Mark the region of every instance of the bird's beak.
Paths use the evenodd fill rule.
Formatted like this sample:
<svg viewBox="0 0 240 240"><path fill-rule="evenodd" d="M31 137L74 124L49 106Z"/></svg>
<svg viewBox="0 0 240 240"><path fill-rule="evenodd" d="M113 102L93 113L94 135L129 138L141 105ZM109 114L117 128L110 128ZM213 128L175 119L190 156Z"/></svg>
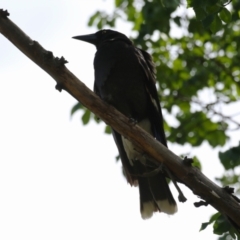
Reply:
<svg viewBox="0 0 240 240"><path fill-rule="evenodd" d="M87 42L95 45L97 44L97 39L98 41L96 34L90 34L86 35L75 36L72 38L79 40Z"/></svg>

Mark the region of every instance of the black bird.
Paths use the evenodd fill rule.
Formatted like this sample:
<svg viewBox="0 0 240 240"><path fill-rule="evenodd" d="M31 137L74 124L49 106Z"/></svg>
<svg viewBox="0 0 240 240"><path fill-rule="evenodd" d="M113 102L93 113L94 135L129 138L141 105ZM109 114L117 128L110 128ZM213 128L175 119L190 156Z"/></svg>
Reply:
<svg viewBox="0 0 240 240"><path fill-rule="evenodd" d="M136 121L138 125L167 147L165 135L163 127L163 119L161 109L155 84L155 68L150 55L146 52L134 46L130 39L123 34L112 30L101 30L93 34L78 36L72 38L87 42L96 46L97 50L94 61L95 74L94 91L100 98L112 105L126 116ZM125 174L128 182L132 185L139 186L140 198L140 209L142 218L145 219L149 218L157 211L169 214L174 214L177 210L177 206L162 171L156 171L160 166L148 160L146 156L142 150L137 148L127 139L112 128L113 137L118 148Z"/></svg>

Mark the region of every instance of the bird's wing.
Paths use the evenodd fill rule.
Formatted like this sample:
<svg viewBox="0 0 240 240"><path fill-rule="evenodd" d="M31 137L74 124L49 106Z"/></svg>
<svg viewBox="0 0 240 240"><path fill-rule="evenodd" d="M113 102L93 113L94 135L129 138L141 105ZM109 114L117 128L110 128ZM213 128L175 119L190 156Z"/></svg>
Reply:
<svg viewBox="0 0 240 240"><path fill-rule="evenodd" d="M146 76L145 87L147 92L149 96L149 114L151 119L150 120L153 126L154 130L154 134L158 141L159 141L164 145L167 147L167 144L164 130L163 125L163 118L159 100L157 90L155 85L156 81L155 74L155 67L151 57L148 53L141 49L137 48L135 48L135 53L142 68L143 69Z"/></svg>
<svg viewBox="0 0 240 240"><path fill-rule="evenodd" d="M149 77L154 84L156 83L156 79L155 77L156 71L154 63L150 54L149 54L145 51L141 49L137 48L135 48L139 55L139 59L143 61L141 64L145 69L147 66L146 73L146 74L150 75Z"/></svg>
<svg viewBox="0 0 240 240"><path fill-rule="evenodd" d="M112 130L112 134L114 138L116 144L121 158L122 166L123 164L124 173L127 179L127 180L130 184L131 185L137 186L138 184L137 176L136 175L133 166L130 165L130 162L126 154L123 144L121 135L113 129Z"/></svg>
<svg viewBox="0 0 240 240"><path fill-rule="evenodd" d="M141 66L144 71L147 80L145 84L148 92L150 95L154 104L158 109L159 110L160 110L160 106L157 92L155 84L156 84L156 80L155 75L156 71L155 70L155 66L152 60L152 58L148 53L141 49L137 48L135 48L135 53Z"/></svg>
<svg viewBox="0 0 240 240"><path fill-rule="evenodd" d="M110 62L105 59L112 56L107 54L100 56L104 59L100 61L99 62L98 55L98 51L95 56L94 64L95 72L94 92L101 98L106 100L105 95L103 91L104 85L116 63L116 59L112 57ZM121 159L124 171L125 177L126 175L127 180L130 184L135 186L138 184L137 179L137 177L134 177L134 170L133 166L131 166L128 158L124 149L124 148L121 135L113 129L112 130L112 134L118 149Z"/></svg>

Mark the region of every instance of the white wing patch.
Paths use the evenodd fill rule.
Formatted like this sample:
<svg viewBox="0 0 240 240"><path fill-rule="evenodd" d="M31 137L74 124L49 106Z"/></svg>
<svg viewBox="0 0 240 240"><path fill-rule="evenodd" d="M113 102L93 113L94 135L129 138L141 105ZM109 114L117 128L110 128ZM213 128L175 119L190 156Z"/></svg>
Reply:
<svg viewBox="0 0 240 240"><path fill-rule="evenodd" d="M133 161L138 160L142 162L143 164L146 163L146 159L142 150L136 148L134 144L126 138L123 136L122 135L122 140L124 148L131 165L133 166ZM151 124L149 120L148 119L144 119L138 123L138 125L150 134L153 135L151 128Z"/></svg>

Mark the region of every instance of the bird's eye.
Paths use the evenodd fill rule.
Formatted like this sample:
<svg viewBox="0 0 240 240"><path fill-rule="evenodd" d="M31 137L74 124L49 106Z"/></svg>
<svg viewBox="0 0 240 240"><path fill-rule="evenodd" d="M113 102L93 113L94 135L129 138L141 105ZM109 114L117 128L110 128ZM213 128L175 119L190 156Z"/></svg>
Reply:
<svg viewBox="0 0 240 240"><path fill-rule="evenodd" d="M106 30L104 30L103 29L102 34L105 34L106 32Z"/></svg>

